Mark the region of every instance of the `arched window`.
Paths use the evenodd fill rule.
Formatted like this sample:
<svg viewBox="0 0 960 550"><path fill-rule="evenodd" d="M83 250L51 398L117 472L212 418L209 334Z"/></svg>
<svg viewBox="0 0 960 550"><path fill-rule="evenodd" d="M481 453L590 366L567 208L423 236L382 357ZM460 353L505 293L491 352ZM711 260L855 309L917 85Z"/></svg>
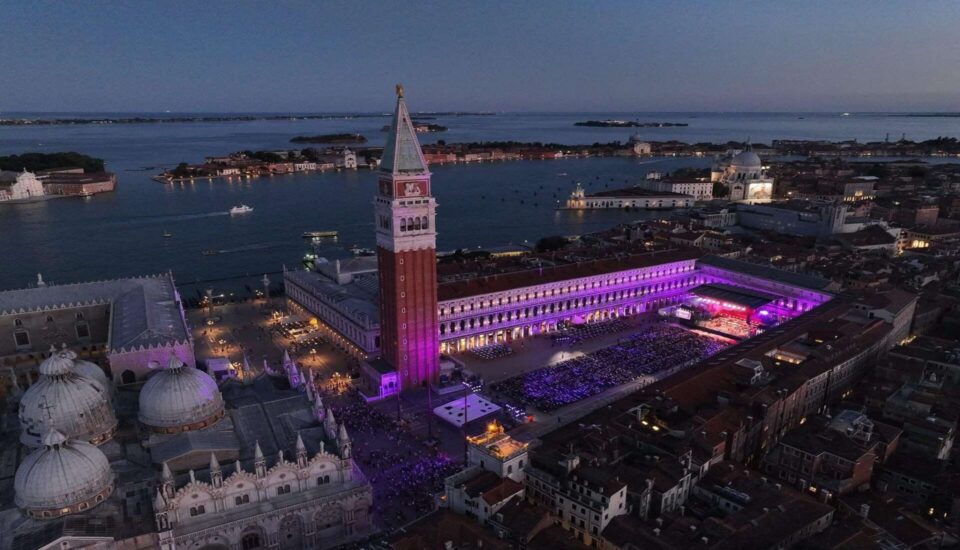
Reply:
<svg viewBox="0 0 960 550"><path fill-rule="evenodd" d="M75 317L77 321L82 321L84 320L84 316L82 312L77 312Z"/></svg>
<svg viewBox="0 0 960 550"><path fill-rule="evenodd" d="M407 229L407 219L405 218L401 218L400 221L400 231L406 231Z"/></svg>
<svg viewBox="0 0 960 550"><path fill-rule="evenodd" d="M255 533L250 533L243 536L241 540L241 546L242 550L253 550L261 547L261 540L259 534Z"/></svg>
<svg viewBox="0 0 960 550"><path fill-rule="evenodd" d="M19 328L23 326L22 320L20 319L15 319L15 327Z"/></svg>
<svg viewBox="0 0 960 550"><path fill-rule="evenodd" d="M414 230L420 230L421 228L421 220L419 217L415 217L414 220Z"/></svg>
<svg viewBox="0 0 960 550"><path fill-rule="evenodd" d="M428 219L426 216L422 218L422 228L425 230L429 228L428 223Z"/></svg>

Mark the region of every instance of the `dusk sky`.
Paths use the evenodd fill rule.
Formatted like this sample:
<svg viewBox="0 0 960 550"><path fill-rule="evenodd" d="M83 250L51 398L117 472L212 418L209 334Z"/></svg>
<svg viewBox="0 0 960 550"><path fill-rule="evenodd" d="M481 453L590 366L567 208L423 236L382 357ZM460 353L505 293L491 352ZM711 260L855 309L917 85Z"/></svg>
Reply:
<svg viewBox="0 0 960 550"><path fill-rule="evenodd" d="M228 2L224 1L104 2L52 2L8 0L0 3L3 36L0 48L0 113L15 111L387 111L394 83L403 82L416 110L580 111L960 111L960 2L610 2Z"/></svg>

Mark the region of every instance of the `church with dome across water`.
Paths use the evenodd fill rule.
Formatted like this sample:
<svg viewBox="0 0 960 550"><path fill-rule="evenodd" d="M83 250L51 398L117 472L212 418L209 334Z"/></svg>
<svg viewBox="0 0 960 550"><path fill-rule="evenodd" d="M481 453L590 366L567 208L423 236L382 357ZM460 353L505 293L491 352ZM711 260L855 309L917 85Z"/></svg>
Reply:
<svg viewBox="0 0 960 550"><path fill-rule="evenodd" d="M217 382L212 376L171 354L163 365L155 363L143 367L149 373L141 385L116 384L99 365L79 359L72 350L52 348L39 364L39 378L24 392L13 393L18 428L0 433L0 458L11 465L9 491L0 491L0 549L76 547L190 549L329 548L359 540L371 534L372 487L353 459L353 445L347 427L336 419L296 365L285 354L283 371Z"/></svg>
<svg viewBox="0 0 960 550"><path fill-rule="evenodd" d="M727 187L729 193L728 197L730 201L753 203L764 203L772 201L774 180L768 177L760 157L752 149L749 143L744 150L732 150L724 157L715 162L711 169L711 181L720 183Z"/></svg>

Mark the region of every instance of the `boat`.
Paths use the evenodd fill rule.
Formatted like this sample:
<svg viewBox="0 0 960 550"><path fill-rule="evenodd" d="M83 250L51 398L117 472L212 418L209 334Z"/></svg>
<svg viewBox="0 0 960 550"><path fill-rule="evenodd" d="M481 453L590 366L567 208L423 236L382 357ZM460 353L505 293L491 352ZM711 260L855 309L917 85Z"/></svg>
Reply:
<svg viewBox="0 0 960 550"><path fill-rule="evenodd" d="M163 233L163 237L166 238L170 238L174 235L168 231L165 230Z"/></svg>
<svg viewBox="0 0 960 550"><path fill-rule="evenodd" d="M355 256L371 256L376 255L376 251L368 248L362 248L358 246L355 246L350 249L350 252Z"/></svg>
<svg viewBox="0 0 960 550"><path fill-rule="evenodd" d="M203 250L201 253L206 256L215 255L219 254L219 250L213 249L206 249L208 250Z"/></svg>
<svg viewBox="0 0 960 550"><path fill-rule="evenodd" d="M243 214L248 213L253 211L253 208L243 204L241 204L230 209L229 213L232 215L237 214Z"/></svg>
<svg viewBox="0 0 960 550"><path fill-rule="evenodd" d="M307 231L302 233L302 237L311 239L330 238L336 238L338 235L338 231Z"/></svg>

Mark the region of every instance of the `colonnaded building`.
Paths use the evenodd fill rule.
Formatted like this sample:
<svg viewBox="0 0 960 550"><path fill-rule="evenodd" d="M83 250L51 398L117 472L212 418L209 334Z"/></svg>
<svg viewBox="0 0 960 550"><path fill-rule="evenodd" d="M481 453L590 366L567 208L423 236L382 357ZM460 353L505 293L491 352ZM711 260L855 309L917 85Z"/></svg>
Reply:
<svg viewBox="0 0 960 550"><path fill-rule="evenodd" d="M320 261L314 270L284 271L285 292L291 308L311 315L331 340L366 364L379 380L367 389L381 395L436 379L440 355L552 332L570 325L595 322L683 304L691 300L731 307L730 311L747 311L743 303L764 303L763 317L780 322L816 307L832 298L830 281L709 255L697 249L668 248L641 241L620 240L615 248L587 245L546 254L523 253L467 258L435 264L435 201L430 195L430 176L400 93L391 133L380 169L380 187L375 202L378 256L333 262ZM763 176L757 155L749 151L736 156L731 163L728 177L750 184Z"/></svg>

